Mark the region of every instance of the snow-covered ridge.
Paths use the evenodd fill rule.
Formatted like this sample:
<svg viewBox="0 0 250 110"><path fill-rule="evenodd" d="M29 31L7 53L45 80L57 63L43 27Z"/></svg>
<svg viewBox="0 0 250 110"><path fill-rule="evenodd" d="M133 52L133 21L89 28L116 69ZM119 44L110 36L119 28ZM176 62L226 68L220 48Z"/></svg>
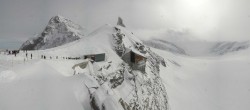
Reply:
<svg viewBox="0 0 250 110"><path fill-rule="evenodd" d="M248 49L250 45L250 42L246 41L244 42L220 42L214 45L211 49L211 53L218 55L223 55L227 53L234 52L242 50Z"/></svg>
<svg viewBox="0 0 250 110"><path fill-rule="evenodd" d="M67 43L77 40L83 37L83 31L82 33L83 28L79 25L75 23L70 20L58 15L59 16L55 16L50 19L48 24L42 33L38 35L34 38L32 38L26 41L20 48L20 49L25 50L31 50L46 49L55 47L60 46Z"/></svg>

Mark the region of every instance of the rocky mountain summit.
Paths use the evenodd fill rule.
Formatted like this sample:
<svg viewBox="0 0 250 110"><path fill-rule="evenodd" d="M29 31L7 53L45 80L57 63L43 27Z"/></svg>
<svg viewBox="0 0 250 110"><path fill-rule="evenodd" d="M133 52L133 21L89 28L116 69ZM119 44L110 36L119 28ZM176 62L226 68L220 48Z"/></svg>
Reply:
<svg viewBox="0 0 250 110"><path fill-rule="evenodd" d="M79 25L75 23L70 20L58 15L59 16L55 16L50 19L48 24L42 32L36 37L28 40L24 43L22 45L20 48L22 50L33 50L46 49L56 47L79 39L84 36L83 35L82 32L83 28Z"/></svg>

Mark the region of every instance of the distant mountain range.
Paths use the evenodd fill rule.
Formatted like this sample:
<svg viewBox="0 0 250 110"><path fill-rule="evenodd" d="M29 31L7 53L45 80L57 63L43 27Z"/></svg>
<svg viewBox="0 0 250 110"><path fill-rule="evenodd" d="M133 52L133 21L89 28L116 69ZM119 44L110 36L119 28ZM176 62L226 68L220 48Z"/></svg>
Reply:
<svg viewBox="0 0 250 110"><path fill-rule="evenodd" d="M168 30L167 33L166 38L153 38L149 40L142 40L145 44L146 45L155 48L171 52L171 53L187 55L203 56L210 55L223 55L227 53L233 52L249 48L250 44L250 42L249 41L241 42L212 42L200 40L193 38L188 31L179 32L174 30ZM83 33L83 28L79 25L75 23L70 20L58 15L59 16L55 16L50 19L48 24L46 27L39 35L24 42L20 48L22 50L40 50L47 49L63 45L73 41L79 40L80 38L84 37ZM121 18L119 16L117 24L123 27L125 27L125 26Z"/></svg>
<svg viewBox="0 0 250 110"><path fill-rule="evenodd" d="M177 39L173 40L169 40L166 38L154 38L152 39L143 41L147 46L170 52L176 54L188 55L195 56L204 56L223 55L229 53L238 51L248 49L250 45L250 43L249 41L239 42L231 42L227 41L221 42L217 42L197 40L185 40L181 39L179 40Z"/></svg>

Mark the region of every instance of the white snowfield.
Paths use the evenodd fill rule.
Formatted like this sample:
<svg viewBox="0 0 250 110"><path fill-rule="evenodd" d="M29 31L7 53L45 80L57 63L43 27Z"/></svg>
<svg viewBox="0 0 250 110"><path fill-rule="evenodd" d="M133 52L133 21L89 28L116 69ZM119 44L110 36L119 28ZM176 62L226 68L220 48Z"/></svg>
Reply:
<svg viewBox="0 0 250 110"><path fill-rule="evenodd" d="M124 110L119 102L129 102L135 94L132 92L135 88L133 86L137 86L139 91L149 92L147 86L142 85L144 80L154 76L150 74L146 77L140 71L135 71L138 83L134 84L130 79L133 76L125 70L124 75L125 79L123 83L115 88L110 88L112 83L103 82L98 80L98 75L96 71L102 71L102 75L108 78L119 77L115 75L117 71L121 69L122 60L113 49L111 39L115 29L109 25L104 26L82 39L57 47L45 50L28 51L28 59L25 53L21 51L17 56L0 54L0 110L92 110L93 106L103 107L107 110ZM162 57L167 63L167 67L160 66L160 77L164 84L168 95L168 104L171 110L250 110L250 73L249 75L250 67L250 49L230 53L220 56L189 56L170 53L170 52L152 48L150 49ZM91 63L87 60L75 60L63 59L63 57L80 57L87 54L104 53L106 53L106 61ZM128 38L124 40L124 45L128 46L133 45L133 41L138 41L134 35L120 27ZM83 62L87 62L86 68L76 67L72 69L73 66ZM138 92L139 96L139 101L148 97ZM90 97L95 97L95 102L90 101ZM41 59L41 55L45 55L47 59ZM154 87L160 86L158 85L151 85ZM158 103L163 105L163 101ZM163 97L157 97L159 100ZM137 103L144 105L141 102ZM100 87L100 81L102 84ZM31 53L33 57L31 58ZM157 108L152 109L157 110Z"/></svg>
<svg viewBox="0 0 250 110"><path fill-rule="evenodd" d="M168 68L161 68L161 76L163 79L167 88L169 99L170 106L172 110L236 110L249 110L250 108L249 101L250 103L250 56L250 49L227 54L223 56L203 57L197 57L177 55L173 54L160 50L155 50L159 54L169 61Z"/></svg>

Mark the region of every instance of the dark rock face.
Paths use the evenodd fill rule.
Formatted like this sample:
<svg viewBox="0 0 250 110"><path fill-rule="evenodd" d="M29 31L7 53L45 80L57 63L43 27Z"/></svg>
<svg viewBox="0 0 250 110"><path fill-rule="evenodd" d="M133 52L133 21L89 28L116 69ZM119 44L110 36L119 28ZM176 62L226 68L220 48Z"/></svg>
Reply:
<svg viewBox="0 0 250 110"><path fill-rule="evenodd" d="M42 37L38 37L38 38L31 40L33 41L29 40L28 40L23 44L22 45L20 49L21 50L34 50L36 46L37 45L43 42L43 38Z"/></svg>
<svg viewBox="0 0 250 110"><path fill-rule="evenodd" d="M118 20L117 25L119 25L123 27L126 27L123 22L122 18L118 17Z"/></svg>
<svg viewBox="0 0 250 110"><path fill-rule="evenodd" d="M60 16L56 16L51 18L48 24L45 28L44 31L35 38L27 40L25 43L24 42L20 48L22 50L33 50L46 49L55 47L60 46L67 43L80 39L83 35L81 33L82 29L81 26L78 25L67 19Z"/></svg>

